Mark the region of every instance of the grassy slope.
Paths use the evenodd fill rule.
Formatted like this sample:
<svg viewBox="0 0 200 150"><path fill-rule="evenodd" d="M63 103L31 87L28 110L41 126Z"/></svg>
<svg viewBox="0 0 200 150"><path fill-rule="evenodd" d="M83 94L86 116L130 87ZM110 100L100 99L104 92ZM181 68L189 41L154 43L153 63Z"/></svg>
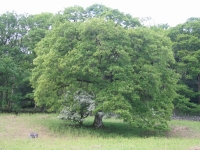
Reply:
<svg viewBox="0 0 200 150"><path fill-rule="evenodd" d="M69 126L69 123L61 120L57 120L56 115L37 114L33 115L23 114L19 116L8 114L0 114L0 150L67 150L92 150L96 149L107 150L111 149L118 150L176 150L200 150L200 126L199 122L179 121L172 121L169 123L172 129L166 136L152 136L147 138L143 135L141 130L132 128L127 124L122 122L121 120L109 119L104 120L106 127L105 129L96 129L90 128L89 124L92 124L93 118L87 119L85 123L85 127L78 127L73 125ZM29 139L27 135L31 132L39 132L39 139Z"/></svg>

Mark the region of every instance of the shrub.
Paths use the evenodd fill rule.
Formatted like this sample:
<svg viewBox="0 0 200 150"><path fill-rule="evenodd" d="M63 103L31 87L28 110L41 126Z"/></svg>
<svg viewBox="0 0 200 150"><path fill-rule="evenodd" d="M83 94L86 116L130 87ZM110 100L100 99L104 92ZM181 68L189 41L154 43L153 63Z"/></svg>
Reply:
<svg viewBox="0 0 200 150"><path fill-rule="evenodd" d="M86 117L91 114L95 107L95 103L93 99L93 96L84 91L78 91L74 93L76 94L70 94L72 93L68 91L64 98L64 107L60 113L58 117L58 118L68 120L75 122L77 122L81 125Z"/></svg>

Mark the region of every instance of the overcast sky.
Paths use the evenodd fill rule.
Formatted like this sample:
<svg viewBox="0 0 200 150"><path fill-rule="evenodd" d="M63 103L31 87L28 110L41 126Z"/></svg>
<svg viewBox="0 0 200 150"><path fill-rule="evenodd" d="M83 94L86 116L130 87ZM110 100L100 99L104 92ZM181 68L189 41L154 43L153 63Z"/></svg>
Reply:
<svg viewBox="0 0 200 150"><path fill-rule="evenodd" d="M157 24L162 23L168 23L171 27L184 22L189 18L192 17L200 17L200 0L1 0L0 7L0 14L4 13L7 11L15 11L19 13L37 14L43 12L50 12L55 13L67 7L77 5L81 6L85 8L94 4L102 4L113 9L117 9L122 12L131 14L134 17L151 17L153 22L153 23Z"/></svg>

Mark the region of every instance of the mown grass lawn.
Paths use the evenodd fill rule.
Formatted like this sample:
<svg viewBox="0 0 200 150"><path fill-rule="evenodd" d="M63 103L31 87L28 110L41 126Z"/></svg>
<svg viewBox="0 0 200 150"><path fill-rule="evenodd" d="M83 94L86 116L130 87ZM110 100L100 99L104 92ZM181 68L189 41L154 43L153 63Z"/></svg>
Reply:
<svg viewBox="0 0 200 150"><path fill-rule="evenodd" d="M97 129L91 128L93 117L88 118L85 122L83 127L79 127L69 122L57 119L57 114L21 114L17 116L12 114L0 114L0 150L94 150L98 149L103 150L200 150L200 122L184 121L176 121L174 120L169 122L171 129L171 131L165 134L153 135L147 135L140 129L132 128L127 124L118 119L105 119L103 120L106 127L103 129ZM29 132L36 132L40 135L38 139L32 139L28 138Z"/></svg>

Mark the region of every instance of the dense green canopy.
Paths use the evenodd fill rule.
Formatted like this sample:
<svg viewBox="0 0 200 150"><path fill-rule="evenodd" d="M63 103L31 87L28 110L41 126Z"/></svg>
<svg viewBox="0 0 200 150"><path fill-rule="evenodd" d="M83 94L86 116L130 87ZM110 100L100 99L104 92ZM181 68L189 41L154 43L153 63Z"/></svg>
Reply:
<svg viewBox="0 0 200 150"><path fill-rule="evenodd" d="M95 18L85 22L77 23L66 22L48 34L37 46L35 50L37 56L34 61L35 67L32 74L32 82L34 89L35 100L38 105L47 105L53 110L57 109L62 107L63 95L68 91L75 92L79 90L83 90L95 96L96 107L95 112L101 111L106 112L112 112L120 115L124 120L129 122L136 126L147 128L155 128L166 127L166 120L170 119L171 114L173 107L172 102L174 97L176 96L175 87L178 77L174 71L169 66L175 62L173 56L170 39L161 33L157 33L147 28L126 29L121 26L116 25L113 21L107 21Z"/></svg>

